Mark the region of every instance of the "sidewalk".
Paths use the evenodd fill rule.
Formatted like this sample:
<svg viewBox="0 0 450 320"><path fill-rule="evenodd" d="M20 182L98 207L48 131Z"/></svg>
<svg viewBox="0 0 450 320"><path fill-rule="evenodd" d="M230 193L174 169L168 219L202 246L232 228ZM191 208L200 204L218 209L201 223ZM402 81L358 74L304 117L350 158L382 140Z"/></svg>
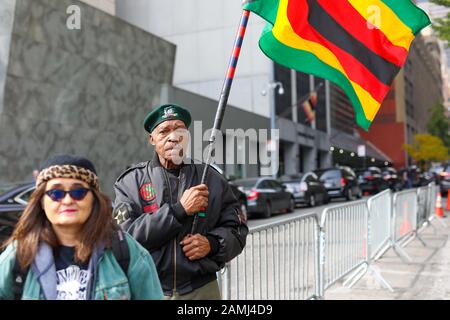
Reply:
<svg viewBox="0 0 450 320"><path fill-rule="evenodd" d="M403 248L413 261L409 264L402 261L391 248L383 256L372 265L381 274L394 290L393 293L383 288L369 272L351 289L343 287L341 281L325 291L325 299L330 300L450 300L450 244L449 240L450 228L450 217L442 219L448 226L444 227L437 219L432 220L432 225L421 231L419 235L427 245L425 248L419 240L415 239Z"/></svg>

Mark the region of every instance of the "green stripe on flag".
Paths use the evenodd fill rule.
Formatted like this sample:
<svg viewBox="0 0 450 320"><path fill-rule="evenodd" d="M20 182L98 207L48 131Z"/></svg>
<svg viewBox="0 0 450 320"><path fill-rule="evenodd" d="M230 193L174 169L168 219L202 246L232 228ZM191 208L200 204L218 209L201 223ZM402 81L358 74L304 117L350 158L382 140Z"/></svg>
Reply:
<svg viewBox="0 0 450 320"><path fill-rule="evenodd" d="M262 17L262 18L271 23L274 24L276 19L278 9L279 1L280 0L253 0L252 2L246 3L243 5L243 9L251 11Z"/></svg>
<svg viewBox="0 0 450 320"><path fill-rule="evenodd" d="M411 0L380 0L386 5L391 8L404 24L408 26L412 31L415 36L418 32L431 23L429 18L425 12L414 4Z"/></svg>

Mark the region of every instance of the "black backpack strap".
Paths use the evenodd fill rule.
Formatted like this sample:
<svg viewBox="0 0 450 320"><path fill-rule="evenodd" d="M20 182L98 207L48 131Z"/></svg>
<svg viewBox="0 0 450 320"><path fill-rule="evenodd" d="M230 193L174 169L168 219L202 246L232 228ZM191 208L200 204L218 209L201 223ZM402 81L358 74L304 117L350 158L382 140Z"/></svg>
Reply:
<svg viewBox="0 0 450 320"><path fill-rule="evenodd" d="M125 274L127 274L130 260L130 256L128 244L125 238L125 234L120 230L118 230L118 231L114 233L112 240L112 250L115 257L120 266Z"/></svg>
<svg viewBox="0 0 450 320"><path fill-rule="evenodd" d="M22 269L17 258L16 257L12 271L13 281L13 288L14 300L21 300L23 292L23 289L26 278L28 272L28 268L24 269Z"/></svg>

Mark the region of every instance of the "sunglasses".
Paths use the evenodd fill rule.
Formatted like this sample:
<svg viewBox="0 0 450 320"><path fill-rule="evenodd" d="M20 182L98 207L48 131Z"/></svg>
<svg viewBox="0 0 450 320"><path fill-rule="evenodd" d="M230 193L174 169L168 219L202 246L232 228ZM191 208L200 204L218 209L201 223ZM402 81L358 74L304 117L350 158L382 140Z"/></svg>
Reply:
<svg viewBox="0 0 450 320"><path fill-rule="evenodd" d="M80 201L84 199L87 194L90 190L91 189L85 188L78 188L71 190L67 191L59 189L52 189L45 192L45 194L49 196L53 201L58 201L58 202L65 198L66 194L69 194L72 199L76 201Z"/></svg>

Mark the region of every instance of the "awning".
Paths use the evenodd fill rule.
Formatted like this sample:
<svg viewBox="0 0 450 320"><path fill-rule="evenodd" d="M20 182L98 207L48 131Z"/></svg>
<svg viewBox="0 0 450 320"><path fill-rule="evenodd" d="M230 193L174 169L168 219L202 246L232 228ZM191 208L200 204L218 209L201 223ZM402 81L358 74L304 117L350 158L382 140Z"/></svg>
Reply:
<svg viewBox="0 0 450 320"><path fill-rule="evenodd" d="M385 154L370 142L363 139L356 133L355 135L350 135L339 130L332 129L331 133L330 142L331 145L338 148L357 153L358 145L366 145L366 157L369 157L384 161L393 162L390 157Z"/></svg>

